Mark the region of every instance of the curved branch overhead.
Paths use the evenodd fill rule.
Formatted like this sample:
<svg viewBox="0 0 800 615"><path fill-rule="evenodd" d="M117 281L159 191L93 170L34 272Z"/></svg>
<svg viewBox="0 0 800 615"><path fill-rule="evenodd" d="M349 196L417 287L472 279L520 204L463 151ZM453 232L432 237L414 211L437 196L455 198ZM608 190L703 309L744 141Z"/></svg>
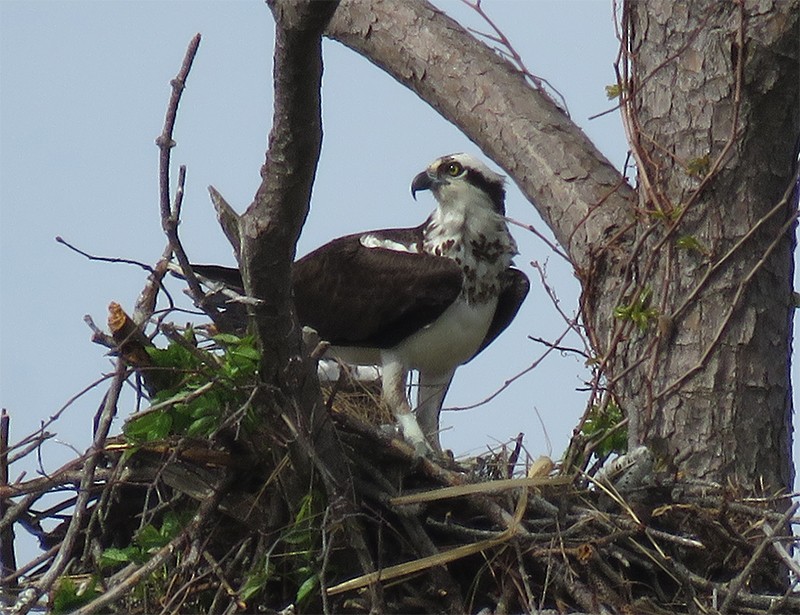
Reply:
<svg viewBox="0 0 800 615"><path fill-rule="evenodd" d="M579 270L590 269L592 247L605 244L627 217L635 197L632 188L578 127L546 95L532 87L521 73L489 47L478 40L463 27L427 2L416 0L344 0L340 5L327 27L326 35L361 54L413 91L462 131L511 176L542 216Z"/></svg>

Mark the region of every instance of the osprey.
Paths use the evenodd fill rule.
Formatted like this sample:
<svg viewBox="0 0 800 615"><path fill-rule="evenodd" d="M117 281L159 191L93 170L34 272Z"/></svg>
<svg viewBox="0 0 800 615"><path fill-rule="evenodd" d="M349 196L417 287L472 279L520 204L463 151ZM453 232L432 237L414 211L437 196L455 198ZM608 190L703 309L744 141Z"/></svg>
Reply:
<svg viewBox="0 0 800 615"><path fill-rule="evenodd" d="M530 288L526 275L510 265L517 249L506 223L504 178L471 156L461 153L440 157L412 180L411 194L430 189L438 206L425 222L414 228L384 229L337 238L295 262L292 273L294 301L299 322L316 330L321 339L332 344L326 355L352 365L379 365L382 369L382 396L395 416L406 440L421 454L439 450L439 412L456 369L486 348L510 324ZM201 265L192 267L200 275L242 288L238 270ZM406 380L410 369L419 371L419 387L415 413L406 395Z"/></svg>

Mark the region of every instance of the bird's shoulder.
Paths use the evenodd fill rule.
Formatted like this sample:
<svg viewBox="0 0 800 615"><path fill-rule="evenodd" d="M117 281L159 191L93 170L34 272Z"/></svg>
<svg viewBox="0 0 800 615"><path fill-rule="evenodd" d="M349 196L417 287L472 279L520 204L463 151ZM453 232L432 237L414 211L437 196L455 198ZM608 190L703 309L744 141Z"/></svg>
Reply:
<svg viewBox="0 0 800 615"><path fill-rule="evenodd" d="M417 227L374 230L348 235L332 240L296 261L293 268L293 283L313 282L330 275L339 280L348 277L359 278L360 285L370 281L377 282L384 278L390 277L395 280L404 278L415 279L421 284L443 284L446 290L457 295L460 291L462 280L462 270L452 259L439 257L423 252L423 226Z"/></svg>

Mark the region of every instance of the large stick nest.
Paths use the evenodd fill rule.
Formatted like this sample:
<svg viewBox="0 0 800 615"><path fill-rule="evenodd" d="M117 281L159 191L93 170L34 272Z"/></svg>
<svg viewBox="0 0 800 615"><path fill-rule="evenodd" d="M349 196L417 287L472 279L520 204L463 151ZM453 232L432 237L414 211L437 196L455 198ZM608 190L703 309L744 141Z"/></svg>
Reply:
<svg viewBox="0 0 800 615"><path fill-rule="evenodd" d="M25 603L72 532L66 572L44 589L51 608L81 612L308 612L357 613L378 610L395 613L441 612L502 613L514 612L669 613L800 613L800 599L786 570L799 571L788 555L796 539L786 535L798 505L786 497L747 493L733 487L681 481L642 448L622 463L592 475L545 460L521 460L521 440L469 461L419 459L400 437L377 426L385 420L371 387L339 383L325 392L352 478L350 492L376 571L364 571L335 513L339 502L329 501L316 480L301 485L284 443L275 440L271 459L255 459L243 433L231 428L207 438L180 436L135 443L125 437L107 438L96 466L86 510L76 522L74 497L63 495L81 482L88 453L46 478L2 486L4 541L7 546L14 525L35 534L46 554L2 578L6 601ZM43 510L35 508L47 496L60 495L62 503ZM42 530L47 519L62 521L51 531Z"/></svg>

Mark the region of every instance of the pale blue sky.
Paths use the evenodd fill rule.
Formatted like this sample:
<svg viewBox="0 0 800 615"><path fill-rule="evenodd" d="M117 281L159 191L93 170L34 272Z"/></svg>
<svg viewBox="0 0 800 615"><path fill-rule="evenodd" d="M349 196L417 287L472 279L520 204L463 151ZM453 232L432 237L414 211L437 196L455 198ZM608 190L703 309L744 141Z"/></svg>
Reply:
<svg viewBox="0 0 800 615"><path fill-rule="evenodd" d="M178 115L173 163L189 166L181 234L190 256L196 262L234 263L231 249L218 228L205 188L211 183L240 211L248 204L258 184L271 117L272 17L263 2L19 2L2 0L0 10L0 404L11 412L14 439L32 430L74 394L111 368L102 348L93 344L81 317L88 312L103 327L109 301L132 307L146 275L135 267L89 262L53 241L58 234L88 252L155 263L165 244L158 217L156 136L160 133L170 86L190 38L198 31L204 36ZM479 153L476 147L420 100L368 62L337 43L326 40L323 101L325 138L310 216L297 250L300 255L339 235L366 229L419 224L434 206L429 196L411 200L410 180L438 155L460 151ZM615 81L612 65L617 52L610 1L484 1L485 8L513 42L531 70L552 83L566 98L572 117L619 168L627 148L616 112L590 122L587 118L611 107L603 87ZM459 454L474 454L524 431L530 453L560 455L584 407L584 394L575 392L585 374L580 360L554 354L491 403L477 409L443 415L443 444ZM529 261L548 262L549 280L569 314L576 310L578 286L569 270L530 232L514 229L521 253L516 261L535 283L524 307L512 327L478 359L458 372L445 406L477 403L537 358L544 350L525 336L555 339L565 327L545 296ZM103 392L102 386L77 401L57 427L60 440L83 451L91 439L91 420ZM531 205L513 188L508 197L508 214L547 232ZM50 471L74 455L66 446L53 442L45 446L45 465ZM472 12L455 0L437 3L452 15L484 30ZM121 409L117 429L131 404L130 395ZM172 283L176 297L181 284Z"/></svg>

